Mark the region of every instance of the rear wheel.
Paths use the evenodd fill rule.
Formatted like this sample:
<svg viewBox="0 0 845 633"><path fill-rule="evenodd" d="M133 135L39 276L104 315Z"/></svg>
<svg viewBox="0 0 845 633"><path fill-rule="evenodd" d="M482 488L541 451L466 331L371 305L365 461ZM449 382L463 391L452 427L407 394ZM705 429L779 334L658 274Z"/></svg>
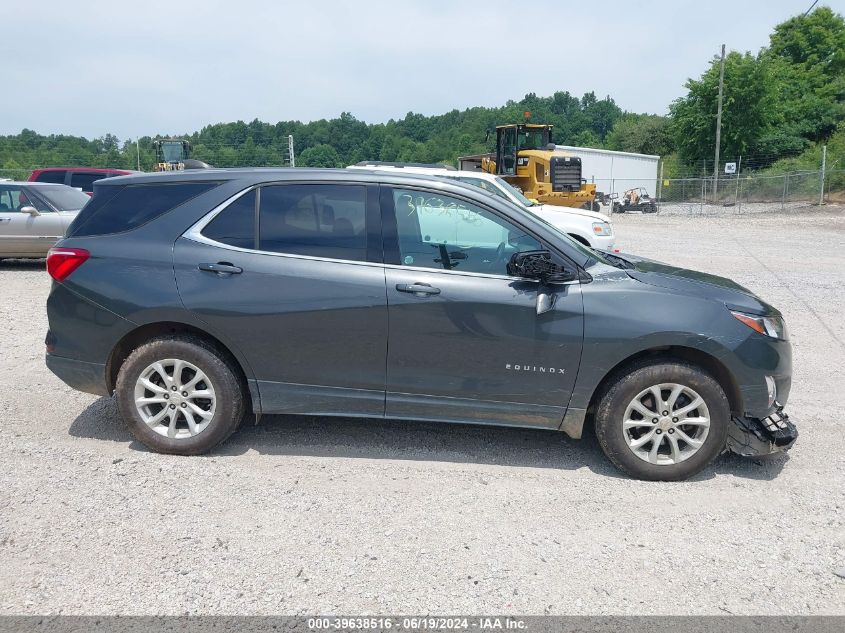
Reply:
<svg viewBox="0 0 845 633"><path fill-rule="evenodd" d="M728 401L720 385L708 374L696 366L681 362L668 361L636 366L615 381L602 396L596 409L595 426L599 442L606 455L620 470L638 479L675 481L685 479L699 472L721 452L726 444L730 412Z"/></svg>
<svg viewBox="0 0 845 633"><path fill-rule="evenodd" d="M186 455L200 454L209 450L229 437L236 429L244 415L244 394L236 373L230 365L214 347L199 338L164 337L150 341L134 350L122 365L117 378L115 393L121 414L135 438L156 452Z"/></svg>

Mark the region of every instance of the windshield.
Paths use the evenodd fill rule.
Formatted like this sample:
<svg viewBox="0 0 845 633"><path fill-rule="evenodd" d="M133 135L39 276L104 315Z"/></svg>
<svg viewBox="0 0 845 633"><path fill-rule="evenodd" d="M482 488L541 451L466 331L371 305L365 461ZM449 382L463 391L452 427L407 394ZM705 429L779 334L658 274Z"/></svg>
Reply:
<svg viewBox="0 0 845 633"><path fill-rule="evenodd" d="M523 128L519 130L518 139L518 150L545 149L549 142L546 128Z"/></svg>
<svg viewBox="0 0 845 633"><path fill-rule="evenodd" d="M180 162L183 158L183 147L181 143L177 142L166 142L161 144L161 150L165 162Z"/></svg>
<svg viewBox="0 0 845 633"><path fill-rule="evenodd" d="M88 195L76 189L62 185L54 186L42 186L37 188L37 193L44 198L55 208L60 211L72 211L81 209L90 199Z"/></svg>
<svg viewBox="0 0 845 633"><path fill-rule="evenodd" d="M528 207L538 205L534 202L525 197L521 190L501 178L496 177L496 181L499 186L513 195L519 202L521 204Z"/></svg>

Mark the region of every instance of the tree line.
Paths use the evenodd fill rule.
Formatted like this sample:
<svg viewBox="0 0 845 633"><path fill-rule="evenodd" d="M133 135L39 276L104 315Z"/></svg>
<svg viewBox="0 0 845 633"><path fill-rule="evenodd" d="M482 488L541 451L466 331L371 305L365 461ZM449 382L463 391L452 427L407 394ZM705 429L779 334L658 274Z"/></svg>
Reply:
<svg viewBox="0 0 845 633"><path fill-rule="evenodd" d="M282 165L286 162L288 135L294 136L297 166L340 167L364 160L375 160L454 164L458 156L491 151L495 134L487 135L497 124L521 122L528 111L532 122L553 123L556 143L664 156L669 176L705 169L714 152L719 60L713 59L701 76L686 83L687 94L670 104L668 116L624 112L609 95L600 99L593 91L577 97L563 90L546 97L532 93L499 107L477 107L431 116L410 112L403 118L369 125L346 111L337 118L307 122L286 121L273 124L255 120L209 125L196 132L181 135L193 144L192 157L221 167ZM818 154L818 145L836 137L841 147L845 124L845 19L827 7L819 7L809 14L796 16L776 26L767 45L757 53L730 51L725 60L721 152L723 157L754 156L756 168L765 168L781 160L812 159ZM58 165L135 168L152 169L155 161L152 142L162 135L122 141L110 133L97 140L65 135L42 135L26 128L19 134L0 137L0 169L11 171Z"/></svg>

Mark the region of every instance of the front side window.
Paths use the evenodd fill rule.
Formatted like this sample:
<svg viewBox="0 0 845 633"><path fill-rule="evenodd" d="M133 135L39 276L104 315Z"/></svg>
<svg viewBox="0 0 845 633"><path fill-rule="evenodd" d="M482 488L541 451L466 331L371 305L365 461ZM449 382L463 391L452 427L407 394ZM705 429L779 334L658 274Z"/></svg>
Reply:
<svg viewBox="0 0 845 633"><path fill-rule="evenodd" d="M489 211L466 201L437 193L395 189L393 193L401 264L408 266L503 275L507 275L507 264L514 253L541 249L540 243L517 226Z"/></svg>
<svg viewBox="0 0 845 633"><path fill-rule="evenodd" d="M0 212L18 212L24 207L30 206L34 207L40 212L48 212L52 210L35 195L29 195L25 189L19 186L0 186Z"/></svg>
<svg viewBox="0 0 845 633"><path fill-rule="evenodd" d="M18 211L20 196L21 191L19 187L4 186L0 186L0 212L5 211Z"/></svg>
<svg viewBox="0 0 845 633"><path fill-rule="evenodd" d="M367 261L366 204L366 188L358 185L312 184L267 185L260 190L259 235L259 249L265 251L353 261Z"/></svg>

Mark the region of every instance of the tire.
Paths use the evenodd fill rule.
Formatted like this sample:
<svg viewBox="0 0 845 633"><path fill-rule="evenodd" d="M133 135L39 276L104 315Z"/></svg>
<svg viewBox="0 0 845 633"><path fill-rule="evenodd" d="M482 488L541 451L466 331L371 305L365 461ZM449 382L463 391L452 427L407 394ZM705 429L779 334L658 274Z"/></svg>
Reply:
<svg viewBox="0 0 845 633"><path fill-rule="evenodd" d="M155 339L141 345L132 352L121 366L116 383L115 394L120 412L130 431L136 439L155 452L182 455L197 455L208 451L225 440L237 429L245 412L244 391L235 369L210 343L196 337L174 335ZM177 371L177 363L181 363L178 382L173 382ZM144 398L143 405L136 405L136 398ZM186 397L182 394L197 394ZM189 416L193 424L188 423Z"/></svg>
<svg viewBox="0 0 845 633"><path fill-rule="evenodd" d="M609 385L600 397L595 414L596 435L604 453L615 466L632 477L645 480L676 481L687 479L704 468L725 448L730 420L730 406L722 388L714 378L695 365L667 359L634 365ZM671 400L674 387L682 388L671 405L656 412L650 420L634 405L635 399L647 411L652 412L654 399L649 389L658 385L663 401ZM684 409L695 402L694 396L699 396L703 404L684 413ZM635 449L628 445L645 442ZM703 420L709 420L709 426L705 427ZM683 420L690 420L691 424L683 424ZM658 452L652 455L655 444ZM665 411L669 412L668 416L661 415Z"/></svg>

